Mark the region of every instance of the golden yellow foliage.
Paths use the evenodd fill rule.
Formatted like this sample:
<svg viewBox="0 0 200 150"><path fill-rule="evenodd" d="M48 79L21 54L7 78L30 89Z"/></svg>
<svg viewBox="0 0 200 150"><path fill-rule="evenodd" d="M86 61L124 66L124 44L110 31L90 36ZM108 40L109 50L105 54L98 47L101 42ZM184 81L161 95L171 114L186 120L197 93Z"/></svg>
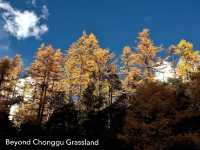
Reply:
<svg viewBox="0 0 200 150"><path fill-rule="evenodd" d="M45 105L46 105L47 101L47 95L51 94L49 93L53 94L57 88L56 88L62 80L64 75L63 73L63 69L62 65L63 61L63 57L61 52L60 49L55 49L50 45L47 46L43 45L37 50L36 57L29 70L29 72L34 80L36 81L38 86L37 90L37 94L39 95L34 95L34 97L38 97L35 99L39 99L40 102L39 103L38 118L41 124ZM64 89L61 90L64 91Z"/></svg>
<svg viewBox="0 0 200 150"><path fill-rule="evenodd" d="M200 59L198 51L194 51L193 49L193 45L189 42L185 40L181 40L177 46L175 46L175 54L179 56L179 61L177 65L176 71L178 76L184 80L188 80L190 75L190 73L195 72L195 71L199 65Z"/></svg>
<svg viewBox="0 0 200 150"><path fill-rule="evenodd" d="M22 60L20 55L16 55L13 59L11 59L7 57L2 58L0 61L0 90L1 94L5 96L10 97L12 92L14 92L14 89L20 74L22 72L23 68Z"/></svg>
<svg viewBox="0 0 200 150"><path fill-rule="evenodd" d="M124 86L125 90L131 91L131 89L133 90L138 83L140 83L141 78L148 81L150 80L154 80L155 74L155 67L157 67L162 64L161 61L162 60L158 57L158 53L160 49L160 48L156 46L155 45L151 39L149 34L149 30L148 29L144 29L143 31L139 33L137 46L137 50L136 51L132 51L130 47L125 47L123 50L123 56L122 54L123 61L125 68L125 74L127 75L124 81Z"/></svg>
<svg viewBox="0 0 200 150"><path fill-rule="evenodd" d="M102 76L106 71L107 65L108 67L108 62L112 59L112 55L110 53L107 49L104 49L99 46L98 41L93 33L92 33L88 35L84 32L82 36L75 42L71 45L67 52L67 54L65 60L65 69L68 79L68 84L71 89L71 95L78 95L80 99L81 95L82 96L83 92L88 86L89 83L91 79L95 79L97 82L98 87L101 86L102 82ZM99 89L98 91L97 89L98 93L100 93Z"/></svg>

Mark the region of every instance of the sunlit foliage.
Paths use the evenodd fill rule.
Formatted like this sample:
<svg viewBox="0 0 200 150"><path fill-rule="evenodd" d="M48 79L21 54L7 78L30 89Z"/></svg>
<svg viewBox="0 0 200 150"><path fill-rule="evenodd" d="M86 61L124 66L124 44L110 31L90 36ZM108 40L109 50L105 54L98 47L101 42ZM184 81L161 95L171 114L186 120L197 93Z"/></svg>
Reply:
<svg viewBox="0 0 200 150"><path fill-rule="evenodd" d="M84 100L83 96L84 91L88 88L91 83L94 84L94 90L89 94L96 96L104 96L108 95L109 91L109 83L108 83L106 78L108 70L111 66L111 61L113 57L113 55L107 49L101 48L98 41L93 33L87 35L84 31L83 34L77 41L72 44L67 52L67 54L65 58L65 72L66 72L69 91L69 96L72 97L76 97L80 100ZM86 105L87 102L82 102Z"/></svg>
<svg viewBox="0 0 200 150"><path fill-rule="evenodd" d="M23 69L23 64L20 55L16 55L14 58L4 57L0 59L0 134L8 131L11 127L8 118L9 108L12 112L10 118L17 130L16 134L34 134L38 133L42 135L71 135L83 138L90 137L98 137L111 149L115 148L122 149L148 150L163 149L198 149L200 146L200 130L199 126L200 120L200 59L198 51L194 50L192 43L182 39L177 45L170 46L170 54L168 54L168 50L155 45L150 36L149 30L145 29L138 35L136 47L131 47L127 46L123 48L122 55L122 66L114 59L115 55L105 48L101 47L96 37L93 33L87 34L85 31L80 38L73 43L64 54L59 50L50 45L42 44L36 53L32 63L27 69ZM173 63L174 68L168 66L174 74L168 79L164 81L157 77L158 71ZM165 52L160 54L161 50ZM176 58L174 61L172 56Z"/></svg>
<svg viewBox="0 0 200 150"><path fill-rule="evenodd" d="M141 77L143 81L149 81L154 80L155 76L156 69L154 69L162 64L162 60L158 55L161 49L160 47L156 46L152 40L151 40L148 29L144 29L143 31L139 33L138 37L137 48L133 50L132 51L130 47L126 47L123 49L123 53L122 58L125 70L125 74L127 75L125 80L124 87L127 91L134 91L137 84L141 82Z"/></svg>
<svg viewBox="0 0 200 150"><path fill-rule="evenodd" d="M178 76L182 78L184 80L189 80L190 73L195 72L197 68L198 67L200 62L199 51L197 51L193 50L193 44L185 40L181 40L174 49L175 54L180 58L177 67L177 72Z"/></svg>
<svg viewBox="0 0 200 150"><path fill-rule="evenodd" d="M47 103L52 103L52 100L50 96L49 98L49 94L53 95L54 93L55 95L55 90L56 84L60 82L63 77L62 61L63 57L61 52L60 49L54 49L52 46L48 45L49 46L42 45L38 50L36 54L36 57L34 61L30 67L29 72L32 77L37 83L36 92L34 97L39 100L38 119L39 122L42 122L43 112L44 114L44 109ZM52 109L51 107L50 110Z"/></svg>

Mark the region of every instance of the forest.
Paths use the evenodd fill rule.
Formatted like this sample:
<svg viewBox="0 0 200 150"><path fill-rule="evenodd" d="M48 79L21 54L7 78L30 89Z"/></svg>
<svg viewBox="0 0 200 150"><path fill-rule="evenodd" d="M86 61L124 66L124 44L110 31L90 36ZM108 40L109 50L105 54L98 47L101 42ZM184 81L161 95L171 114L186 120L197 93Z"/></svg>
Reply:
<svg viewBox="0 0 200 150"><path fill-rule="evenodd" d="M83 138L99 138L102 149L149 150L196 150L200 149L200 58L199 51L195 50L192 43L183 39L176 43L172 43L170 47L157 46L151 38L149 29L143 29L139 34L134 45L126 46L121 50L120 63L116 63L116 55L108 49L101 47L98 40L94 34L83 32L82 36L69 46L67 50L63 51L48 44L42 44L38 49L33 57L33 61L29 67L24 67L21 54L17 54L12 58L5 56L0 59L0 136L23 136L27 135L54 136L63 136ZM162 68L171 67L169 78L167 73ZM158 74L163 75L163 79L158 79Z"/></svg>

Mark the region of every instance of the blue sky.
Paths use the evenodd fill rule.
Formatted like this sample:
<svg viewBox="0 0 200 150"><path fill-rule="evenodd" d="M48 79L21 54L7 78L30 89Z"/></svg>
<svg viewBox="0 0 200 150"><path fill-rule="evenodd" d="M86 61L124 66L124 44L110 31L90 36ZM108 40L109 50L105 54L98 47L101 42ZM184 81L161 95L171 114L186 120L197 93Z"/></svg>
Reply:
<svg viewBox="0 0 200 150"><path fill-rule="evenodd" d="M23 12L28 11L27 16L29 16L30 12L34 12L33 18L34 20L34 15L41 19L38 22L38 28L33 28L41 31L36 33L28 32L21 32L17 35L17 31L10 29L5 30L6 19L9 19L1 16L7 11L9 11L5 5L0 6L1 19L0 20L0 56L7 55L13 56L16 53L20 53L23 57L26 65L30 63L37 49L41 43L51 43L55 48L60 48L64 51L81 35L83 30L87 32L93 32L99 40L102 47L109 49L118 55L120 55L122 48L127 45L135 46L138 32L139 32L144 28L149 28L151 32L151 37L157 45L162 45L167 48L169 45L177 43L179 40L184 39L191 41L194 45L196 49L200 48L200 0L195 0L191 1L187 0L138 0L56 0L0 0L0 3L9 4L13 9L21 15L26 14ZM48 15L43 12L44 5L47 11ZM40 28L43 25L48 28L48 32L45 28ZM42 17L44 14L47 16Z"/></svg>

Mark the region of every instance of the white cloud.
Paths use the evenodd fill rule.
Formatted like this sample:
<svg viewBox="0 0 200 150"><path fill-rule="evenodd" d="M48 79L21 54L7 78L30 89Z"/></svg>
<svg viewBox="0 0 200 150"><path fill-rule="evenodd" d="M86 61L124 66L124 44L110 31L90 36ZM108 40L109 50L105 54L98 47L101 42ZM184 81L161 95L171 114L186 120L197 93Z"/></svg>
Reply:
<svg viewBox="0 0 200 150"><path fill-rule="evenodd" d="M31 0L31 4L35 6L36 6L36 0Z"/></svg>
<svg viewBox="0 0 200 150"><path fill-rule="evenodd" d="M41 16L38 16L32 11L27 10L23 11L18 10L14 8L7 2L0 1L0 10L2 10L2 16L5 22L4 29L9 33L14 36L18 39L24 39L30 37L34 37L39 38L40 36L48 31L48 27L46 24L42 24L41 22L45 15L45 19L47 18L48 12L46 5L45 6Z"/></svg>
<svg viewBox="0 0 200 150"><path fill-rule="evenodd" d="M3 56L9 52L10 52L10 45L9 34L5 31L3 27L4 23L2 19L0 19L0 57Z"/></svg>
<svg viewBox="0 0 200 150"><path fill-rule="evenodd" d="M43 5L42 8L42 13L41 17L45 19L47 19L47 18L49 15L49 11L46 5Z"/></svg>
<svg viewBox="0 0 200 150"><path fill-rule="evenodd" d="M173 78L174 76L174 71L171 63L166 61L164 61L162 65L158 67L154 68L157 70L155 76L156 76L156 80L157 80L164 82L168 82L166 81L170 78Z"/></svg>
<svg viewBox="0 0 200 150"><path fill-rule="evenodd" d="M36 7L36 0L26 0L26 3L29 4L30 4L34 7Z"/></svg>

